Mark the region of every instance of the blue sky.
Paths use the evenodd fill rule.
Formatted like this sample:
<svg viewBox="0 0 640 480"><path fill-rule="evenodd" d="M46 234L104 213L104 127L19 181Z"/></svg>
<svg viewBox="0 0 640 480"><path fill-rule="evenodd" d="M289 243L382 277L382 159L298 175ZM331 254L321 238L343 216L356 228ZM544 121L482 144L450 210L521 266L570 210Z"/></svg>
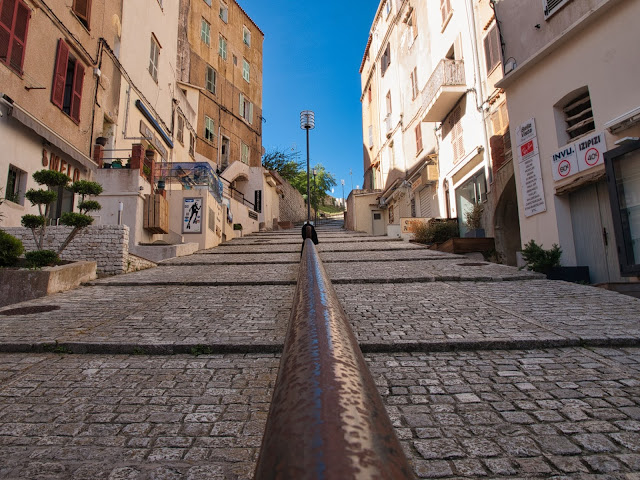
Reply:
<svg viewBox="0 0 640 480"><path fill-rule="evenodd" d="M379 3L377 0L359 0L312 2L300 2L288 0L238 0L243 8L265 34L263 57L263 112L266 122L263 126L263 145L266 150L295 148L301 152L301 160L306 161L306 136L299 124L300 111L308 109L315 111L316 128L310 132L310 164L321 163L332 173L338 182L333 196L342 197L340 179L345 179L345 198L351 189L349 170L353 171L353 188L363 183L361 108L359 69L371 24Z"/></svg>

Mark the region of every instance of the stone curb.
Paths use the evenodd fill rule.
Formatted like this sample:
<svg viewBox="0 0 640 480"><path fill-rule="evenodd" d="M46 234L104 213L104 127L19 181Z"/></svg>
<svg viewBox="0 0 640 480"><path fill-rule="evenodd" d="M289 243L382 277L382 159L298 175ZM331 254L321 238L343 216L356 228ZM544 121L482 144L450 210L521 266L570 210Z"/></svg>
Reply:
<svg viewBox="0 0 640 480"><path fill-rule="evenodd" d="M131 344L68 342L52 342L16 343L0 343L0 353L39 353L128 355L229 354L281 353L284 345L280 343L246 344L217 344L199 343L177 344L173 343ZM506 350L541 350L579 347L584 348L631 348L640 347L640 338L632 337L621 337L617 338L594 338L588 339L570 338L515 340L452 340L428 342L386 343L361 343L360 348L363 353L416 353Z"/></svg>

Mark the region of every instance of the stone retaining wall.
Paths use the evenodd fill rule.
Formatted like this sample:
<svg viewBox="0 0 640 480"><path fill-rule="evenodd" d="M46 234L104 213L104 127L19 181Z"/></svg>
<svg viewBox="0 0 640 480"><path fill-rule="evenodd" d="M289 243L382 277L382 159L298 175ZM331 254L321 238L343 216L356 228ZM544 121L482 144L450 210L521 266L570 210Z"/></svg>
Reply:
<svg viewBox="0 0 640 480"><path fill-rule="evenodd" d="M84 260L97 262L97 273L112 275L126 272L129 258L128 246L129 242L129 227L125 225L97 225L81 230L61 254L61 258L68 260ZM47 227L44 245L44 249L57 250L71 231L73 227L61 226ZM19 227L3 228L6 232L18 238L22 241L26 251L32 251L36 249L33 235L30 229Z"/></svg>

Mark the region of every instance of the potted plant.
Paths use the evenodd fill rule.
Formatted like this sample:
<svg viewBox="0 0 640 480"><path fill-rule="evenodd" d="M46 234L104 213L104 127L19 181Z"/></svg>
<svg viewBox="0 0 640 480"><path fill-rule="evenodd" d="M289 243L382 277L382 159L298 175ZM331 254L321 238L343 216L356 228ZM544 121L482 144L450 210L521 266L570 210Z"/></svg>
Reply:
<svg viewBox="0 0 640 480"><path fill-rule="evenodd" d="M123 168L121 159L116 159L112 161L112 168L116 169L120 169Z"/></svg>
<svg viewBox="0 0 640 480"><path fill-rule="evenodd" d="M465 237L472 238L478 238L485 237L485 231L483 227L483 219L484 205L480 203L475 203L471 209L465 213L465 223L468 229L467 234L466 232Z"/></svg>
<svg viewBox="0 0 640 480"><path fill-rule="evenodd" d="M533 239L526 244L522 252L522 257L526 263L526 268L536 272L543 273L551 280L562 280L577 283L590 283L589 266L560 266L560 259L563 251L557 244L553 244L551 249L544 249L542 245L538 245Z"/></svg>

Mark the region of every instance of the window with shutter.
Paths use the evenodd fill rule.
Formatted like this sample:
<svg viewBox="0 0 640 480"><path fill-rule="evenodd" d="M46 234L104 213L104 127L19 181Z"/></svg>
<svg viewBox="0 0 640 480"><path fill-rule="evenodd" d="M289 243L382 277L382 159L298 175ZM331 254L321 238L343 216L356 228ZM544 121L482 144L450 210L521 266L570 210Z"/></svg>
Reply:
<svg viewBox="0 0 640 480"><path fill-rule="evenodd" d="M451 141L453 152L454 164L464 156L464 151L463 136L461 118L461 107L459 104L452 112L449 117L448 121L451 134Z"/></svg>
<svg viewBox="0 0 640 480"><path fill-rule="evenodd" d="M487 74L488 74L501 62L501 48L498 28L496 24L494 23L484 40L484 45Z"/></svg>
<svg viewBox="0 0 640 480"><path fill-rule="evenodd" d="M219 54L225 61L227 58L227 43L226 39L222 36L220 36L219 39Z"/></svg>
<svg viewBox="0 0 640 480"><path fill-rule="evenodd" d="M411 72L410 77L411 83L412 99L414 99L418 96L419 90L418 92L417 71L417 67L414 67L414 70Z"/></svg>
<svg viewBox="0 0 640 480"><path fill-rule="evenodd" d="M368 128L369 145L369 149L373 147L373 127L371 124Z"/></svg>
<svg viewBox="0 0 640 480"><path fill-rule="evenodd" d="M211 66L207 65L206 69L205 80L205 87L210 93L216 94L216 72Z"/></svg>
<svg viewBox="0 0 640 480"><path fill-rule="evenodd" d="M249 146L242 142L241 143L241 161L246 164L249 164L250 155L250 151Z"/></svg>
<svg viewBox="0 0 640 480"><path fill-rule="evenodd" d="M22 0L4 0L0 5L0 61L8 66L19 74L23 74L23 68L28 28L31 12L30 10Z"/></svg>
<svg viewBox="0 0 640 480"><path fill-rule="evenodd" d="M214 125L214 120L209 117L205 115L204 135L206 140L210 142L213 142L215 136Z"/></svg>
<svg viewBox="0 0 640 480"><path fill-rule="evenodd" d="M244 58L243 61L243 74L242 72L243 78L244 80L249 83L250 81L250 65Z"/></svg>
<svg viewBox="0 0 640 480"><path fill-rule="evenodd" d="M69 47L63 39L59 39L53 81L51 101L59 108L73 119L76 123L80 123L81 105L85 67L81 62L71 55Z"/></svg>
<svg viewBox="0 0 640 480"><path fill-rule="evenodd" d="M381 59L381 75L382 73L383 77L391 62L390 48L390 44L387 44L387 45Z"/></svg>
<svg viewBox="0 0 640 480"><path fill-rule="evenodd" d="M150 59L148 71L156 83L158 82L158 74L159 60L160 46L155 37L152 33L151 39L150 54Z"/></svg>
<svg viewBox="0 0 640 480"><path fill-rule="evenodd" d="M416 155L420 153L423 149L421 126L422 125L418 124L415 129L416 147Z"/></svg>
<svg viewBox="0 0 640 480"><path fill-rule="evenodd" d="M440 4L442 20L442 24L445 25L448 21L451 14L451 7L450 0L440 0Z"/></svg>
<svg viewBox="0 0 640 480"><path fill-rule="evenodd" d="M91 1L92 0L74 0L72 10L76 16L87 29L91 28L90 27Z"/></svg>
<svg viewBox="0 0 640 480"><path fill-rule="evenodd" d="M573 139L595 130L595 126L592 107L589 90L585 89L566 104L562 109L565 119L566 125L565 129L569 139Z"/></svg>
<svg viewBox="0 0 640 480"><path fill-rule="evenodd" d="M223 22L228 23L228 7L225 3L221 2L220 4L219 15Z"/></svg>
<svg viewBox="0 0 640 480"><path fill-rule="evenodd" d="M545 20L546 20L558 11L565 5L572 0L543 0L543 11Z"/></svg>
<svg viewBox="0 0 640 480"><path fill-rule="evenodd" d="M176 136L178 141L182 144L184 143L184 119L182 115L178 114L177 123L177 132Z"/></svg>

